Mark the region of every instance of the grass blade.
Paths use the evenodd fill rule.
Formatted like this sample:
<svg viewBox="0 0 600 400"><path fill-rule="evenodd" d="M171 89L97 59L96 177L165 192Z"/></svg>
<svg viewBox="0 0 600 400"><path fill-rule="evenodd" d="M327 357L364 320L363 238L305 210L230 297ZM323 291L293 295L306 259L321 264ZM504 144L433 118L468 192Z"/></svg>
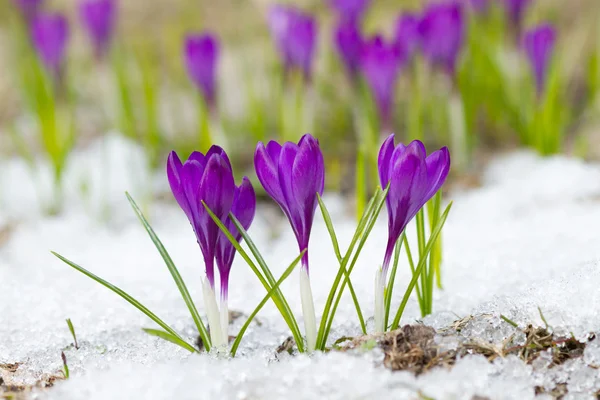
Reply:
<svg viewBox="0 0 600 400"><path fill-rule="evenodd" d="M414 275L415 273L415 266L407 237L405 234L403 238L404 246L406 251L409 264L409 265L411 269L411 274ZM424 305L421 294L420 290L419 285L416 285L415 288L422 316L423 317L425 316Z"/></svg>
<svg viewBox="0 0 600 400"><path fill-rule="evenodd" d="M398 328L402 314L414 287L422 272L427 260L426 256L431 250L444 225L451 208L452 202L447 207L441 216L426 245L424 250L424 254L420 257L419 263L408 286L404 296L393 321L391 328L393 330Z"/></svg>
<svg viewBox="0 0 600 400"><path fill-rule="evenodd" d="M126 193L127 198L136 214L141 222L164 261L179 290L182 297L188 308L206 348L208 352L211 346L210 337L185 284L177 268L173 262L167 251L136 203L130 195Z"/></svg>
<svg viewBox="0 0 600 400"><path fill-rule="evenodd" d="M240 255L246 262L269 293L275 281L268 267L264 261L258 250L239 222L231 212L229 217L239 231L259 263L259 264L267 277L267 281L263 276L245 251L227 228L222 222L210 209L204 202L201 202L215 223L232 244ZM300 352L304 352L303 339L294 316L281 291L277 290L273 296L273 300L292 333L297 343Z"/></svg>
<svg viewBox="0 0 600 400"><path fill-rule="evenodd" d="M322 200L321 196L317 192L317 198L320 209L327 228L332 241L332 244L338 261L341 261L342 258L337 238L330 215Z"/></svg>
<svg viewBox="0 0 600 400"><path fill-rule="evenodd" d="M258 313L267 302L275 293L279 288L280 284L290 275L300 261L306 250L303 250L300 254L290 265L284 272L280 278L275 284L250 315L238 333L232 345L231 350L231 356L234 357L245 332L250 324Z"/></svg>
<svg viewBox="0 0 600 400"><path fill-rule="evenodd" d="M169 333L162 330L149 328L142 328L143 331L152 336L154 336L172 343L177 345L187 350L189 350L186 345L188 344L177 337ZM195 350L191 352L195 352Z"/></svg>
<svg viewBox="0 0 600 400"><path fill-rule="evenodd" d="M166 331L180 340L185 344L185 348L192 352L196 352L195 348L186 342L167 324L138 301L134 298L118 287L99 277L84 268L55 252L50 252L55 256L65 263L97 282L106 287L121 297L142 312Z"/></svg>
<svg viewBox="0 0 600 400"><path fill-rule="evenodd" d="M79 349L74 327L70 318L69 317L66 321L70 332L72 336L74 341L74 345L75 349Z"/></svg>

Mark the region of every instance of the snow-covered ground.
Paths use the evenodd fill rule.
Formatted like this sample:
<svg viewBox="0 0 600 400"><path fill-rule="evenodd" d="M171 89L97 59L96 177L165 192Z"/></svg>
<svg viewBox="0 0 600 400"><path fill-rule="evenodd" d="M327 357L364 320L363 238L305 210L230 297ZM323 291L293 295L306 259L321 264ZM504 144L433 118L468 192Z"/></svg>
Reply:
<svg viewBox="0 0 600 400"><path fill-rule="evenodd" d="M190 355L184 350L143 333L140 327L154 327L151 321L113 293L54 258L49 250L58 252L129 292L179 331L193 336L193 323L162 260L126 202L125 189L140 201L149 194L143 188L162 193L169 192L165 175L145 176L141 151L115 136L76 155L67 175L66 211L59 217L43 217L39 211L38 196L26 166L14 159L0 165L1 196L0 222L12 228L0 250L0 363L22 363L12 378L17 383L33 384L42 374L55 373L63 367L60 354L72 341L65 319L72 319L81 348L65 350L72 377L37 395L43 398L77 399L132 398L314 399L419 398L420 394L437 399L471 399L473 395L517 399L534 398L534 386L544 385L549 389L558 382L567 383L571 398L588 398L600 388L600 371L587 365L600 365L600 340L589 343L585 356L548 371L542 363L527 365L514 356L489 362L481 356L466 356L451 369L435 369L416 378L408 372L392 372L382 367L379 349L365 354L336 353L274 358L274 350L289 334L276 309L269 303L258 316L263 325L251 325L236 359L224 360L205 354ZM529 153L516 153L495 159L483 174L483 187L450 194L454 205L444 231L443 291L435 293L434 314L424 322L440 329L467 315L493 314L470 325L465 335L502 341L508 326L498 318L500 313L524 326L528 323L542 325L538 306L555 331L583 338L590 332L600 332L600 166L564 157L541 159ZM149 209L152 224L172 256L201 309L202 258L186 218L174 202L157 201ZM277 277L298 253L291 230L273 207L262 206L250 232ZM323 220L318 212L311 240L311 276L317 312L323 307L337 265ZM353 273L353 283L366 314L372 313L374 271L382 256L388 228L383 214ZM231 273L229 308L249 313L265 294L261 285L238 256ZM342 243L348 243L355 226L342 198L330 194L325 198ZM339 309L332 338L360 333L351 301L346 297ZM281 286L293 309L301 319L298 280L295 273ZM410 300L402 323L412 323L420 317L416 301ZM400 266L399 287L409 282L408 264ZM49 182L43 171L38 178L42 198ZM105 203L111 207L108 223L101 215ZM397 302L403 290L396 290Z"/></svg>

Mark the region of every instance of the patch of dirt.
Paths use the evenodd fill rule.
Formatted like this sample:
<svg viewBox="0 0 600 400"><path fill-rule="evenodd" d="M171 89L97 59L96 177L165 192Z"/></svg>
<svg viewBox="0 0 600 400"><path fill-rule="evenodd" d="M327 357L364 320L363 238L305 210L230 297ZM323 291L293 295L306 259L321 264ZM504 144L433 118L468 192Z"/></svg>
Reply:
<svg viewBox="0 0 600 400"><path fill-rule="evenodd" d="M31 392L35 389L43 389L52 387L56 381L65 380L64 374L61 372L53 374L43 374L34 385L23 385L16 382L15 376L21 363L10 363L8 364L0 364L0 398L3 399L20 400L30 398Z"/></svg>

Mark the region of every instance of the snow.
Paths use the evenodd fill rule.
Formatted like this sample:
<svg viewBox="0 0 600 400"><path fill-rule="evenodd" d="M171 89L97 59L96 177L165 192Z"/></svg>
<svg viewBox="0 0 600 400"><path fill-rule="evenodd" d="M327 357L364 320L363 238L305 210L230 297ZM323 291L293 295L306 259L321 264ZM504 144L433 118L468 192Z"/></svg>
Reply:
<svg viewBox="0 0 600 400"><path fill-rule="evenodd" d="M599 389L600 339L591 340L583 356L548 370L549 354L542 356L529 366L513 356L491 362L477 354L460 359L452 369L438 368L417 377L407 372L391 372L382 366L382 352L332 353L304 356L275 355L274 349L290 335L284 322L270 302L258 316L261 325L251 324L235 360L204 354L194 355L142 332L141 327L155 327L149 319L113 293L54 258L49 251L54 250L127 291L193 342L194 325L162 260L128 204L123 192L129 191L150 217L152 225L172 256L202 314L201 289L202 259L185 216L170 199L165 175L148 175L142 150L115 134L77 153L67 169L65 212L58 217L43 216L38 199L47 199L51 190L48 168L41 163L36 186L27 167L21 160L6 160L0 165L1 197L0 223L11 227L8 239L0 248L0 363L22 363L12 378L17 383L32 384L44 374L54 374L62 368L61 349L66 353L72 377L37 395L49 399L143 398L147 399L215 397L237 399L299 399L418 398L420 394L439 399L470 399L475 395L499 399L534 399L536 385L551 390L559 383L566 383L570 398L589 398ZM515 329L500 319L500 313L523 327L530 323L543 326L538 307L553 330L584 340L590 332L600 332L600 250L597 224L600 220L600 166L561 156L542 159L528 152L519 152L498 157L484 170L482 187L449 194L454 204L444 231L443 291L435 292L434 313L423 321L438 330L465 316L476 315L461 332L461 338L476 338L496 345L515 333ZM250 233L277 278L298 253L293 233L271 205L262 205ZM322 310L335 274L336 261L325 226L318 211L310 245L311 279L317 314ZM373 286L376 266L381 262L387 231L383 214L365 247L352 276L357 294L367 318L373 314ZM238 256L231 275L229 307L248 314L264 296L264 289ZM354 223L341 197L331 194L325 197L343 249L353 235ZM339 306L330 342L343 335L359 335L358 320L348 295ZM281 286L303 328L297 273ZM395 301L397 305L410 275L407 263L400 264ZM410 299L402 323L412 323L420 318L417 302ZM72 319L81 349L75 351L65 318ZM439 337L440 345L451 349L456 340ZM242 316L229 331L234 334L244 321ZM160 199L152 203L146 200L154 192Z"/></svg>

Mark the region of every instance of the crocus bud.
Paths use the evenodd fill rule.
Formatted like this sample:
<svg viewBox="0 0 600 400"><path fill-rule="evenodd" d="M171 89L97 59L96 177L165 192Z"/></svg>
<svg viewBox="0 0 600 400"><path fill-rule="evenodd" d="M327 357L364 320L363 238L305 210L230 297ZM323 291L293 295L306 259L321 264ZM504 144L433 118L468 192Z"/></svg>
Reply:
<svg viewBox="0 0 600 400"><path fill-rule="evenodd" d="M338 20L345 22L357 23L361 20L371 0L329 0L331 7L335 10L338 15Z"/></svg>
<svg viewBox="0 0 600 400"><path fill-rule="evenodd" d="M282 145L274 141L270 141L266 146L261 142L257 144L254 160L255 168L258 178L265 190L273 200L277 202L288 219L296 236L300 251L307 249L315 211L318 204L317 193L323 195L325 174L324 161L318 141L311 134L305 134L300 140L298 144L287 142ZM308 271L308 251L302 258L302 267Z"/></svg>
<svg viewBox="0 0 600 400"><path fill-rule="evenodd" d="M317 25L315 20L312 16L307 14L292 6L288 6L276 5L269 10L268 19L269 26L277 48L282 58L286 74L291 68L296 68L303 72L305 79L310 80L312 68L312 62L314 57L316 46Z"/></svg>
<svg viewBox="0 0 600 400"><path fill-rule="evenodd" d="M69 36L69 29L67 19L61 14L38 14L34 19L31 27L33 43L40 59L48 71L56 77L60 77L64 63L66 52L66 47Z"/></svg>
<svg viewBox="0 0 600 400"><path fill-rule="evenodd" d="M435 3L430 5L425 11L419 26L419 30L421 35L421 42L424 55L432 65L440 66L446 70L450 75L454 75L459 53L462 47L465 29L462 10L460 4L454 1L446 3Z"/></svg>
<svg viewBox="0 0 600 400"><path fill-rule="evenodd" d="M546 83L549 66L552 60L556 42L556 31L554 27L548 24L544 24L534 28L524 34L523 46L534 76L538 95L543 93Z"/></svg>
<svg viewBox="0 0 600 400"><path fill-rule="evenodd" d="M387 44L381 36L376 36L363 45L361 55L361 71L370 89L378 110L380 119L385 130L391 122L391 112L393 104L396 83L400 70L401 66L404 61L401 51L397 45L393 43Z"/></svg>
<svg viewBox="0 0 600 400"><path fill-rule="evenodd" d="M182 163L174 151L170 153L167 164L167 174L172 193L191 224L204 257L207 278L211 288L214 288L214 257L220 230L203 206L202 200L221 221L225 220L232 207L235 191L234 180L230 162L224 150L217 146L212 146L205 155L199 152L193 152L185 163Z"/></svg>
<svg viewBox="0 0 600 400"><path fill-rule="evenodd" d="M382 269L387 270L395 244L407 225L417 213L441 187L446 180L450 167L450 155L448 149L444 147L427 156L425 147L422 142L415 140L407 146L399 144L394 148L394 135L392 134L385 141L381 147L378 158L378 171L382 189L390 185L386 203L388 214L388 221L389 237Z"/></svg>
<svg viewBox="0 0 600 400"><path fill-rule="evenodd" d="M219 55L219 43L216 37L208 32L203 34L191 34L186 37L184 47L184 55L185 63L189 77L201 92L209 108L213 108L216 104L216 71Z"/></svg>
<svg viewBox="0 0 600 400"><path fill-rule="evenodd" d="M82 0L79 6L79 12L82 23L93 45L97 58L102 58L107 53L114 30L116 11L116 5L114 0Z"/></svg>
<svg viewBox="0 0 600 400"><path fill-rule="evenodd" d="M342 22L337 25L334 34L334 40L336 48L348 74L352 81L355 81L359 71L361 53L363 44L363 39L359 28L355 22Z"/></svg>
<svg viewBox="0 0 600 400"><path fill-rule="evenodd" d="M394 248L400 236L410 221L434 194L441 188L447 177L450 166L450 155L446 147L434 152L428 156L422 142L415 140L407 146L399 144L394 148L394 135L392 134L386 140L381 147L378 158L378 169L381 186L385 188L389 185L389 190L386 200L388 215L388 240L383 261L382 268L376 271L375 290L375 328L377 332L385 331L384 314L384 290L386 282L386 276Z"/></svg>
<svg viewBox="0 0 600 400"><path fill-rule="evenodd" d="M414 54L419 47L420 39L419 27L420 19L418 15L410 13L404 13L397 19L395 27L395 41L401 52L407 60L411 59Z"/></svg>
<svg viewBox="0 0 600 400"><path fill-rule="evenodd" d="M29 21L34 18L41 8L45 0L12 0L21 13L26 20Z"/></svg>

